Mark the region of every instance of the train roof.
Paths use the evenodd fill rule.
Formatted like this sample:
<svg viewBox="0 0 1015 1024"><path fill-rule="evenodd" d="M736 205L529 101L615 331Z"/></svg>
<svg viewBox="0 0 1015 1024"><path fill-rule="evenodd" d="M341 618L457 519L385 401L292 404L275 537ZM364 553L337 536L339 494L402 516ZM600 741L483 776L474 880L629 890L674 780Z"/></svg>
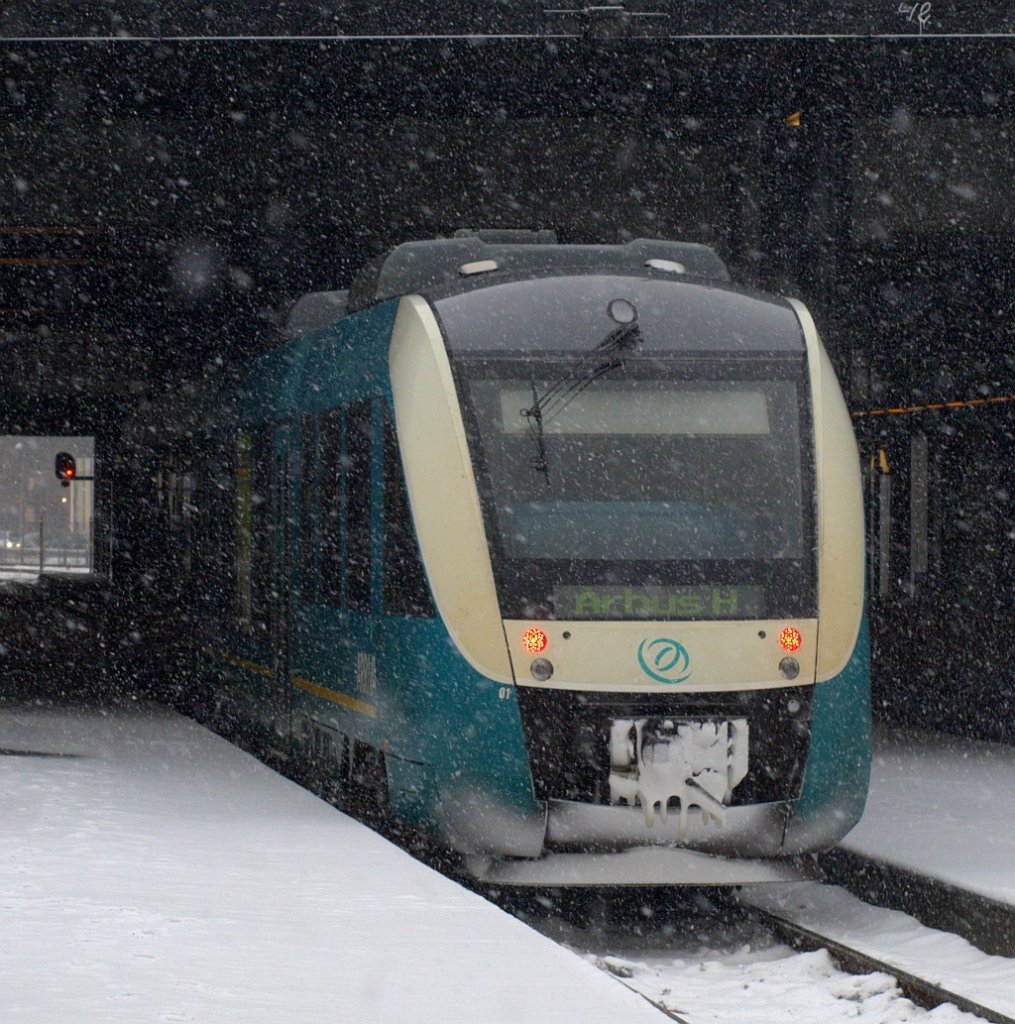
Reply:
<svg viewBox="0 0 1015 1024"><path fill-rule="evenodd" d="M462 230L452 238L406 242L394 248L361 270L348 291L315 292L304 296L293 305L284 330L289 338L330 325L348 313L355 313L383 300L416 293L435 298L513 280L535 277L612 273L687 277L729 284L731 275L715 250L703 244L651 239L636 239L624 244L558 244L554 231Z"/></svg>
<svg viewBox="0 0 1015 1024"><path fill-rule="evenodd" d="M478 231L458 232L455 238L410 242L398 246L365 269L354 282L348 297L348 312L354 312L385 299L413 293L429 294L465 291L515 277L613 272L649 272L653 269L725 282L731 280L726 266L713 249L701 244L639 238L626 244L602 244L584 245L558 244L553 231Z"/></svg>

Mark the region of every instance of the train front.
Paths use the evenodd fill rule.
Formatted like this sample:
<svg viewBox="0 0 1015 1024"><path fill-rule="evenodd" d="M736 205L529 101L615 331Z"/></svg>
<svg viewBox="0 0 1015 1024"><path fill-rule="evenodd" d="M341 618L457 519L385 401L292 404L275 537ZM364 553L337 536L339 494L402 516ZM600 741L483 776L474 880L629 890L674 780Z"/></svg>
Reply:
<svg viewBox="0 0 1015 1024"><path fill-rule="evenodd" d="M800 304L680 275L645 273L583 274L510 281L434 299L403 299L391 354L395 402L414 517L437 606L457 649L513 709L526 753L532 809L517 812L529 846L488 842L485 853L539 855L543 864L582 861L584 869L547 880L582 880L582 870L612 882L633 880L596 865L627 862L648 881L700 881L762 877L729 869L729 858L782 858L832 845L856 822L864 806L869 765L869 675L863 611L863 535L859 465L850 422L830 364L807 312ZM501 868L501 879L525 880L521 874ZM718 875L704 864L727 864Z"/></svg>

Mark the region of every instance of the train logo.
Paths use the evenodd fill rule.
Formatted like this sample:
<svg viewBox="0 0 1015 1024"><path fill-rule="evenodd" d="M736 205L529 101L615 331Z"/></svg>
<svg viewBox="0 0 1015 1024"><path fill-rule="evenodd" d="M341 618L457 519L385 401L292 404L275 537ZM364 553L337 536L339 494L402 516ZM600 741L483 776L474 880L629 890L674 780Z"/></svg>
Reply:
<svg viewBox="0 0 1015 1024"><path fill-rule="evenodd" d="M684 646L677 641L669 638L659 638L652 640L643 640L638 650L638 661L642 669L648 676L657 681L672 684L682 683L691 676L690 657Z"/></svg>

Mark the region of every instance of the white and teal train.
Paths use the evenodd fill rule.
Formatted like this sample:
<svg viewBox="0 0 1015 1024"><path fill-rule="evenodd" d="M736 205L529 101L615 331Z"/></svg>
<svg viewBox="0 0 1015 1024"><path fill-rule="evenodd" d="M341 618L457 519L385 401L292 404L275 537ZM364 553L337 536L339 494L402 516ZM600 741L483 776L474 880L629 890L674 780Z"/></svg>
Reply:
<svg viewBox="0 0 1015 1024"><path fill-rule="evenodd" d="M289 341L251 364L240 387L207 408L177 475L186 482L194 593L204 595L194 645L201 687L212 693L221 712L336 782L370 784L393 817L437 835L483 879L524 884L723 883L786 877L794 856L831 846L855 824L864 806L869 767L869 677L860 467L847 409L812 320L802 303L736 288L715 253L702 246L643 240L615 246L561 246L539 233L478 233L452 239L404 244L362 275L350 292L310 295L294 309Z"/></svg>

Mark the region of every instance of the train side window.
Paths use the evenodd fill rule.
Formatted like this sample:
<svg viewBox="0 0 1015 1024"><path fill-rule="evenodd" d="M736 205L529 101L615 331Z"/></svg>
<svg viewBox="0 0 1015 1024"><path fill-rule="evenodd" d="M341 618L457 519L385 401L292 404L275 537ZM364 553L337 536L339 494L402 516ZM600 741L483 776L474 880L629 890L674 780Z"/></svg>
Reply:
<svg viewBox="0 0 1015 1024"><path fill-rule="evenodd" d="M383 466L384 470L384 553L383 602L385 612L393 615L431 617L435 614L412 523L404 475L399 454L395 429L389 410L385 409L385 424Z"/></svg>
<svg viewBox="0 0 1015 1024"><path fill-rule="evenodd" d="M343 496L343 428L341 409L330 409L320 417L319 444L320 575L318 593L321 603L336 607L342 606L342 581L343 543L342 518Z"/></svg>
<svg viewBox="0 0 1015 1024"><path fill-rule="evenodd" d="M225 611L224 599L229 593L229 573L234 560L234 536L230 526L233 520L235 506L234 485L230 462L232 451L224 439L209 436L200 441L200 463L195 494L195 554L198 566L203 567L205 580L211 581L209 585L200 585L194 593L195 600L213 612L216 619Z"/></svg>
<svg viewBox="0 0 1015 1024"><path fill-rule="evenodd" d="M174 589L183 586L193 571L193 528L195 476L193 469L196 453L192 450L179 449L166 451L156 474L156 504L162 538L161 569L167 576L167 585Z"/></svg>
<svg viewBox="0 0 1015 1024"><path fill-rule="evenodd" d="M236 436L235 463L235 520L236 528L235 551L236 615L240 629L250 631L252 620L252 579L251 572L253 525L253 484L252 473L253 441L251 433L242 432Z"/></svg>
<svg viewBox="0 0 1015 1024"><path fill-rule="evenodd" d="M250 553L251 605L250 619L251 631L267 636L272 588L272 529L270 499L272 483L273 460L272 427L265 425L257 428L252 435L251 500L252 523Z"/></svg>
<svg viewBox="0 0 1015 1024"><path fill-rule="evenodd" d="M300 549L300 592L303 603L313 603L317 590L317 539L316 534L318 499L318 448L317 421L314 415L309 414L302 417L300 425L300 471L299 476L300 498L299 541Z"/></svg>
<svg viewBox="0 0 1015 1024"><path fill-rule="evenodd" d="M371 611L372 584L371 529L373 513L372 491L373 403L366 400L349 407L346 418L347 492L346 538L347 544L346 571L346 588L348 608L365 612Z"/></svg>

